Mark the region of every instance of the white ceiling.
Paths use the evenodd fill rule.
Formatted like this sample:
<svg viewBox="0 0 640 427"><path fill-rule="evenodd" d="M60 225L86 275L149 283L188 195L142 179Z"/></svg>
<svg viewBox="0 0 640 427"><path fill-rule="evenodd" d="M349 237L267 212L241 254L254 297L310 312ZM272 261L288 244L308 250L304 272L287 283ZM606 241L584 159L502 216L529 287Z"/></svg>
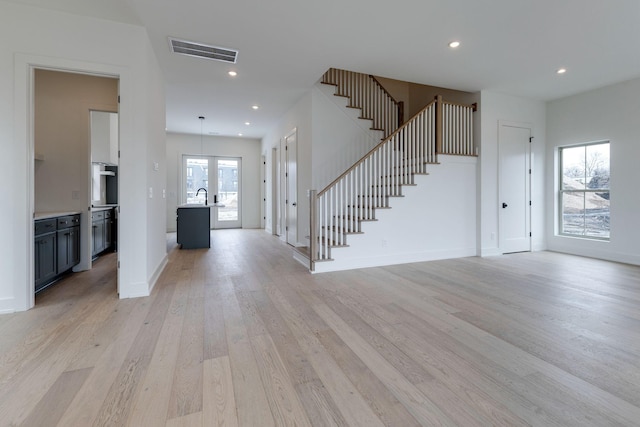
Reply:
<svg viewBox="0 0 640 427"><path fill-rule="evenodd" d="M198 116L205 115L204 132L260 138L265 135L282 116L331 66L407 81L467 91L488 90L543 100L551 100L640 76L640 0L634 0L383 0L216 0L11 0L16 2L145 26L166 79L167 101L167 129L174 132L201 133ZM236 65L176 55L169 51L168 36L239 50ZM455 51L446 46L455 38L463 44ZM560 77L555 70L566 67L568 72ZM231 68L239 75L232 79L226 74ZM258 111L250 109L253 104L261 105Z"/></svg>

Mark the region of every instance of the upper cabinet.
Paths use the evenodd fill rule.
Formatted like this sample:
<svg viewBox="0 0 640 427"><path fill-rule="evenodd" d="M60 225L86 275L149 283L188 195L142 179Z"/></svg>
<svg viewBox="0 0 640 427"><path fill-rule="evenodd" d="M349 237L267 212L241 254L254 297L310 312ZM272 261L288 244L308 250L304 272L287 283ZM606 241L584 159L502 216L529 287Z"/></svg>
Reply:
<svg viewBox="0 0 640 427"><path fill-rule="evenodd" d="M95 163L101 163L111 165L118 165L118 114L112 112L90 111L91 139L91 161Z"/></svg>

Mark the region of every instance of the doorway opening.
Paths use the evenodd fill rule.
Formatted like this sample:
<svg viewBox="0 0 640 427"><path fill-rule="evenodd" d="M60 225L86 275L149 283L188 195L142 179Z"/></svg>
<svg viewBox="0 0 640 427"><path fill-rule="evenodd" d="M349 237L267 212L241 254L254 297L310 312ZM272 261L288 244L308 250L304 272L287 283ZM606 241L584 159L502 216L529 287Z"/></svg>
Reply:
<svg viewBox="0 0 640 427"><path fill-rule="evenodd" d="M32 126L34 162L31 190L36 233L31 268L34 273L34 283L29 284L32 294L45 289L70 272L89 270L97 254L111 252L115 247L117 240L117 231L113 226L117 217L118 202L117 161L119 128L117 118L119 107L119 77L100 75L32 67ZM100 121L96 112L106 113L105 131L94 143L92 136ZM51 235L49 241L52 250L40 250L38 242L48 231ZM95 200L100 201L100 195L106 197L103 205L98 206L100 219L99 223L94 220L96 213ZM96 158L103 166L94 180ZM110 205L106 206L107 180L109 184ZM112 169L107 172L104 165L108 165ZM113 291L119 292L118 285ZM96 253L96 243L100 250ZM96 228L100 231L99 237Z"/></svg>

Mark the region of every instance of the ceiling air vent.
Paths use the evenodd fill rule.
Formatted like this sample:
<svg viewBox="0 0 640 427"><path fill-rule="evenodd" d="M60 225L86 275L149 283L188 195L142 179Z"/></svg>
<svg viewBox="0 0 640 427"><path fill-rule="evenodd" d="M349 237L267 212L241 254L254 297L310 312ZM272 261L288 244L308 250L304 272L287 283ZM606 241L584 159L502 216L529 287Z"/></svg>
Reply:
<svg viewBox="0 0 640 427"><path fill-rule="evenodd" d="M201 58L221 61L231 63L236 63L238 51L236 50L212 46L194 42L169 38L172 52Z"/></svg>

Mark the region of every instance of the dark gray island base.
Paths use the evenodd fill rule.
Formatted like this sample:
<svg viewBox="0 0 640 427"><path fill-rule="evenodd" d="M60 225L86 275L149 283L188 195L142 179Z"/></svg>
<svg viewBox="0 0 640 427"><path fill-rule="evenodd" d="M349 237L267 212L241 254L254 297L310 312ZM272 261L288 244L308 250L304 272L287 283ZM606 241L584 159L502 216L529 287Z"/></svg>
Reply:
<svg viewBox="0 0 640 427"><path fill-rule="evenodd" d="M182 249L210 248L210 206L202 205L185 205L177 207L177 243L180 244Z"/></svg>

